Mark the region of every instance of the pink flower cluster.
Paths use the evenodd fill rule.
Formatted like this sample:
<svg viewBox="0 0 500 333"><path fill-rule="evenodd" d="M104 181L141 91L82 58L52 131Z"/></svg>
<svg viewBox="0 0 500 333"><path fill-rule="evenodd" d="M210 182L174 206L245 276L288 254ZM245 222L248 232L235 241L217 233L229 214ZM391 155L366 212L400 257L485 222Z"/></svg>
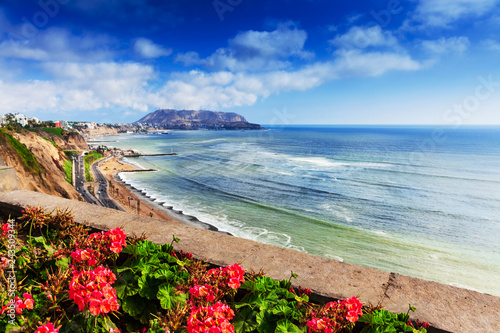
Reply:
<svg viewBox="0 0 500 333"><path fill-rule="evenodd" d="M52 323L48 323L45 325L39 326L35 333L58 333L59 331L59 329L55 328L53 324Z"/></svg>
<svg viewBox="0 0 500 333"><path fill-rule="evenodd" d="M121 249L126 246L126 234L119 228L114 229L104 232L90 234L88 241L92 244L95 244L104 250L109 250L115 253L119 253L123 250Z"/></svg>
<svg viewBox="0 0 500 333"><path fill-rule="evenodd" d="M340 303L340 307L342 307L347 311L346 318L349 321L354 323L355 322L359 319L359 316L362 316L362 304L356 297L352 297L352 298L345 299Z"/></svg>
<svg viewBox="0 0 500 333"><path fill-rule="evenodd" d="M23 300L18 296L16 295L14 300L15 304L15 311L18 315L22 313L24 309L26 309L30 310L34 308L34 301L31 295L27 293L24 293L23 296L24 300ZM8 305L4 306L3 306L0 312L0 314L4 314L5 312L9 307ZM11 304L9 301L9 305Z"/></svg>
<svg viewBox="0 0 500 333"><path fill-rule="evenodd" d="M1 257L0 262L0 269L5 269L9 267L10 265L10 261L9 259L5 257Z"/></svg>
<svg viewBox="0 0 500 333"><path fill-rule="evenodd" d="M420 330L420 329L424 328L426 329L430 327L430 325L429 323L424 321L421 321L418 319L417 318L415 323L417 327L416 328L416 329ZM410 321L408 321L407 325L413 328L415 328L412 322L411 323L411 319Z"/></svg>
<svg viewBox="0 0 500 333"><path fill-rule="evenodd" d="M78 249L71 253L71 257L73 258L73 265L78 264L87 264L90 266L95 266L97 263L97 255L96 251L89 248L88 248L84 250Z"/></svg>
<svg viewBox="0 0 500 333"><path fill-rule="evenodd" d="M80 311L83 311L87 304L90 312L94 315L98 315L101 313L108 313L112 311L117 311L119 307L115 289L111 286L116 280L116 276L107 268L100 266L94 270L86 271L75 271L69 287L69 296L78 306Z"/></svg>
<svg viewBox="0 0 500 333"><path fill-rule="evenodd" d="M232 289L238 289L241 284L245 282L244 277L244 271L239 264L235 264L224 267L226 268L211 269L207 273L207 278L209 279L213 278L217 279L228 286Z"/></svg>
<svg viewBox="0 0 500 333"><path fill-rule="evenodd" d="M126 234L119 228L114 229L106 232L92 233L83 244L74 244L77 246L81 246L81 247L72 252L71 256L73 259L72 263L74 268L81 269L97 266L104 262L109 254L114 253L120 253L126 245ZM62 255L58 251L57 256Z"/></svg>
<svg viewBox="0 0 500 333"><path fill-rule="evenodd" d="M200 300L204 300L207 302L213 302L215 299L215 295L217 291L215 287L211 285L205 284L203 285L196 285L192 287L188 290L191 295L191 301Z"/></svg>
<svg viewBox="0 0 500 333"><path fill-rule="evenodd" d="M126 234L119 228L118 228L107 231L106 234L108 238L111 243L110 248L111 251L115 253L119 253L123 250L121 249L126 246Z"/></svg>
<svg viewBox="0 0 500 333"><path fill-rule="evenodd" d="M191 309L191 313L187 322L187 327L188 333L234 333L234 327L229 321L235 316L233 310L226 304L217 301L213 306L202 306L198 307L194 306Z"/></svg>
<svg viewBox="0 0 500 333"><path fill-rule="evenodd" d="M2 236L4 237L8 235L8 231L12 228L11 227L9 223L5 223L3 224L2 224L1 228L2 232Z"/></svg>
<svg viewBox="0 0 500 333"><path fill-rule="evenodd" d="M362 314L362 304L355 296L341 301L327 303L323 309L317 314L316 318L313 318L306 323L309 328L309 332L319 332L330 333L339 332L348 322L355 323Z"/></svg>

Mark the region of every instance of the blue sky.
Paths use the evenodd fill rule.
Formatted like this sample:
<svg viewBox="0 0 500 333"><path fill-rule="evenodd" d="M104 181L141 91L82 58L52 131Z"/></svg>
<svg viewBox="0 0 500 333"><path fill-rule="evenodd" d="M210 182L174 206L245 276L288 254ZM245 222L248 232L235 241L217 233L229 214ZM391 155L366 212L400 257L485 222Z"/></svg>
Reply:
<svg viewBox="0 0 500 333"><path fill-rule="evenodd" d="M297 124L430 124L451 125L500 124L500 0L331 1L257 0L39 0L5 0L0 3L0 113L19 112L45 120L65 119L104 122L132 122L159 108L200 109L241 113L251 122L276 125Z"/></svg>

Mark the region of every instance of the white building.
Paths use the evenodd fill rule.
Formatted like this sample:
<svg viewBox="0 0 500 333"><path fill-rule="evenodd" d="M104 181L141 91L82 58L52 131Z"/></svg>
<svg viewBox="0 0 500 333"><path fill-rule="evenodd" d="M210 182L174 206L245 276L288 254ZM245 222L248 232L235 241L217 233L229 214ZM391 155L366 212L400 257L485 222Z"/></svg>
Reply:
<svg viewBox="0 0 500 333"><path fill-rule="evenodd" d="M25 115L17 113L14 116L15 120L20 124L23 126L26 126L28 123L28 119Z"/></svg>
<svg viewBox="0 0 500 333"><path fill-rule="evenodd" d="M28 118L28 120L34 123L39 124L41 123L41 119L40 121L39 119L35 117L32 117Z"/></svg>
<svg viewBox="0 0 500 333"><path fill-rule="evenodd" d="M61 120L61 124L63 129L67 130L71 130L72 128L72 127L69 123L69 122L65 120Z"/></svg>

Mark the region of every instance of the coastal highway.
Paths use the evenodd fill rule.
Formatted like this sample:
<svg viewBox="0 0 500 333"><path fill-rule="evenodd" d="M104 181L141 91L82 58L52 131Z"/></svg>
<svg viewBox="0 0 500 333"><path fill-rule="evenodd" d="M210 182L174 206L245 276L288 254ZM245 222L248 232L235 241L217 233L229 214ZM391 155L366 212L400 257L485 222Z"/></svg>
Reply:
<svg viewBox="0 0 500 333"><path fill-rule="evenodd" d="M75 182L74 186L81 196L89 203L97 205L101 205L101 203L96 200L87 190L84 184L86 180L85 179L85 171L84 166L83 156L73 156L73 167L75 175Z"/></svg>
<svg viewBox="0 0 500 333"><path fill-rule="evenodd" d="M104 176L99 169L99 164L113 157L115 155L111 155L107 157L92 164L91 167L92 174L94 175L94 180L98 183L96 195L101 204L105 207L123 211L127 211L110 197L108 193L108 181Z"/></svg>

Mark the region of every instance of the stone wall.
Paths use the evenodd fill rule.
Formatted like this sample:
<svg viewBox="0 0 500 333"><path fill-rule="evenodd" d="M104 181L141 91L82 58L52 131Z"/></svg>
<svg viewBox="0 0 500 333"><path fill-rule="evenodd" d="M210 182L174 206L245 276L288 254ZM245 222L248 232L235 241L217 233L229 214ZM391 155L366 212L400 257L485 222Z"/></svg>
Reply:
<svg viewBox="0 0 500 333"><path fill-rule="evenodd" d="M177 223L170 223L162 220L130 214L30 191L15 191L7 193L0 193L0 215L20 213L22 207L39 205L50 211L59 208L74 211L75 220L80 223L87 222L90 226L103 230L122 227L128 235L145 233L149 239L157 243L170 243L174 234L182 241L174 247L179 250L191 252L195 258L217 265L223 266L234 263L240 263L245 270L263 271L269 276L276 279L288 279L291 271L298 274L298 279L292 281L295 285L310 288L317 299L341 299L358 295L363 303L382 304L387 309L394 312L407 312L409 303L418 309L411 317L430 322L432 329L428 332L500 332L500 297L493 296L451 286L350 264L230 236L223 234L199 229Z"/></svg>

